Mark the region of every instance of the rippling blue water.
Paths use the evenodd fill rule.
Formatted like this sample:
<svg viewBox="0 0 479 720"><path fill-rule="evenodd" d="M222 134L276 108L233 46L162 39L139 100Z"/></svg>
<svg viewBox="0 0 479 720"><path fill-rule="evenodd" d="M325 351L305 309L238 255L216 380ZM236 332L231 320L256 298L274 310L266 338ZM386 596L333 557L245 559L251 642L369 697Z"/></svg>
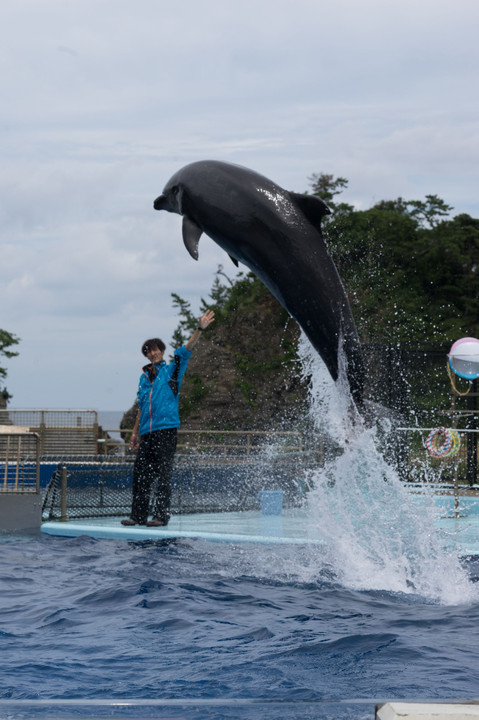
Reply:
<svg viewBox="0 0 479 720"><path fill-rule="evenodd" d="M479 604L473 603L444 606L410 593L353 590L339 585L318 560L320 549L295 546L238 546L197 541L127 542L86 538L67 539L36 535L28 538L10 537L0 543L1 614L0 619L0 699L85 698L247 698L304 701L355 698L469 698L479 695ZM465 560L469 576L475 581L479 574L479 559Z"/></svg>

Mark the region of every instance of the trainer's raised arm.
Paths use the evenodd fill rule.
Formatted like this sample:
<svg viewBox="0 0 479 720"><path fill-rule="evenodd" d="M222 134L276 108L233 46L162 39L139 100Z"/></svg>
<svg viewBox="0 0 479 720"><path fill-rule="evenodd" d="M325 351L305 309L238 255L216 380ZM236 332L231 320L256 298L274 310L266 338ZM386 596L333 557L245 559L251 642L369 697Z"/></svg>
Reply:
<svg viewBox="0 0 479 720"><path fill-rule="evenodd" d="M208 309L199 319L197 328L192 335L185 345L186 349L190 351L193 349L199 338L201 334L214 320L214 311Z"/></svg>

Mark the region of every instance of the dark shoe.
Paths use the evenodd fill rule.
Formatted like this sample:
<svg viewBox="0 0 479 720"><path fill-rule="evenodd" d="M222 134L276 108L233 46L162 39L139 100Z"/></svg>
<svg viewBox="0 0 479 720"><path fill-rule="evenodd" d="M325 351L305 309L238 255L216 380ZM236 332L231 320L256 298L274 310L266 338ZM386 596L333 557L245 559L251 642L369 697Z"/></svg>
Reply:
<svg viewBox="0 0 479 720"><path fill-rule="evenodd" d="M147 527L154 527L165 526L168 524L168 520L162 520L157 518L153 518L152 520L146 522Z"/></svg>
<svg viewBox="0 0 479 720"><path fill-rule="evenodd" d="M121 520L121 524L125 526L135 526L136 524L136 522L130 518L128 519Z"/></svg>

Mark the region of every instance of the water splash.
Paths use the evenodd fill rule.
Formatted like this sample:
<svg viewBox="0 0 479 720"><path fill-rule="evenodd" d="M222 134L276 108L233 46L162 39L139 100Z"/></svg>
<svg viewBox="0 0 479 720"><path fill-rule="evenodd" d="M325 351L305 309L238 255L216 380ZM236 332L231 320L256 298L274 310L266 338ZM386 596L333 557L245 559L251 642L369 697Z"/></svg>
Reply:
<svg viewBox="0 0 479 720"><path fill-rule="evenodd" d="M456 553L446 549L445 539L435 523L437 513L432 492L414 495L401 480L397 471L382 455L378 427L367 428L351 408L351 403L344 381L332 382L323 364L304 336L299 344L306 377L310 377L311 417L318 431L327 434L334 442L336 450L320 467L309 471L307 507L309 523L326 542L320 561L329 565L340 583L353 589L376 590L413 593L444 604L469 603L479 598L478 588L471 583ZM380 430L382 435L392 428L383 420Z"/></svg>

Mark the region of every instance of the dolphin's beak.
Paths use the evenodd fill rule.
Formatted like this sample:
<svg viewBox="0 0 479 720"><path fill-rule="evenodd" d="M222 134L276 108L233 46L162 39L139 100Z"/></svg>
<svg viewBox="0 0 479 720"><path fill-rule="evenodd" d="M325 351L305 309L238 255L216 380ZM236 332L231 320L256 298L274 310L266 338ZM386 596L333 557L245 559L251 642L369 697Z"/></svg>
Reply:
<svg viewBox="0 0 479 720"><path fill-rule="evenodd" d="M155 200L153 205L155 210L170 210L168 200L166 196L162 194L158 197Z"/></svg>

